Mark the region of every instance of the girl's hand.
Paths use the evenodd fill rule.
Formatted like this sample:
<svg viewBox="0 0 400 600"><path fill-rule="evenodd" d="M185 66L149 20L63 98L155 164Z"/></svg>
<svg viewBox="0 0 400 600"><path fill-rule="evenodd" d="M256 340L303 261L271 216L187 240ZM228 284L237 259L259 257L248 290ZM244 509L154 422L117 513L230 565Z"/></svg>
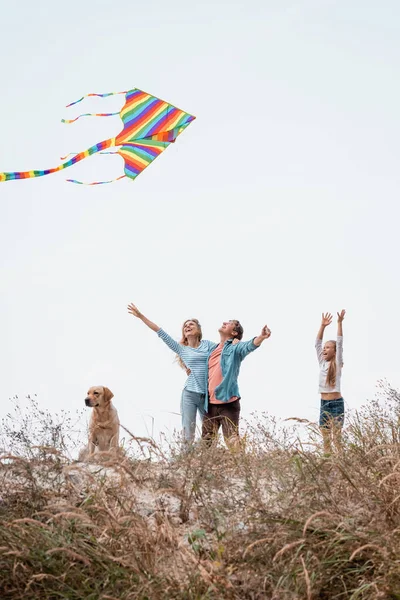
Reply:
<svg viewBox="0 0 400 600"><path fill-rule="evenodd" d="M330 325L332 321L332 314L328 313L322 313L322 318L321 325L322 327L326 327Z"/></svg>
<svg viewBox="0 0 400 600"><path fill-rule="evenodd" d="M337 313L338 319L338 323L339 323L343 322L346 312L344 309L339 313Z"/></svg>
<svg viewBox="0 0 400 600"><path fill-rule="evenodd" d="M241 341L236 338L235 337L232 343L232 345L236 345Z"/></svg>
<svg viewBox="0 0 400 600"><path fill-rule="evenodd" d="M142 315L136 306L132 303L128 305L128 312L134 316L141 319Z"/></svg>

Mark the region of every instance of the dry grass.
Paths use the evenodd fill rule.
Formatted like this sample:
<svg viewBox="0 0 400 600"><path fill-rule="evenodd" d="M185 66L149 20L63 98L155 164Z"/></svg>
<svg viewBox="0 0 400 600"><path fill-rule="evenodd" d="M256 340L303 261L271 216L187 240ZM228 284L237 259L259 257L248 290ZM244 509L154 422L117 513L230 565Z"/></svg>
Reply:
<svg viewBox="0 0 400 600"><path fill-rule="evenodd" d="M0 460L0 598L5 599L162 599L302 600L321 599L400 599L400 409L398 393L385 385L382 390L384 402L371 402L347 423L342 452L324 458L316 431L310 425L300 441L290 428L280 428L267 415L247 427L246 449L232 454L222 447L208 449L197 446L186 453L172 447L167 456L152 445L153 458L145 460L128 455L117 462L104 455L97 465L73 465L60 447L29 449L29 456L8 454ZM144 455L148 455L146 439L139 441Z"/></svg>

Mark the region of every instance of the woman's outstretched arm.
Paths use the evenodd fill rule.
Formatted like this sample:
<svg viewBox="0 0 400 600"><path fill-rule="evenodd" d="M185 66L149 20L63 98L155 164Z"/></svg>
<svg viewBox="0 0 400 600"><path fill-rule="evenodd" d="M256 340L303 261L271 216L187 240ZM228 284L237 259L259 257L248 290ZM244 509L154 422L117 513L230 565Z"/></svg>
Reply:
<svg viewBox="0 0 400 600"><path fill-rule="evenodd" d="M135 305L132 303L128 305L128 312L134 316L138 318L148 327L155 332L156 332L160 339L175 353L180 356L182 351L182 346L172 338L161 328L156 324L143 315Z"/></svg>
<svg viewBox="0 0 400 600"><path fill-rule="evenodd" d="M154 332L158 332L161 328L153 322L146 318L133 303L132 303L128 305L128 312L134 316L138 318L143 322L144 322L146 326L153 330Z"/></svg>

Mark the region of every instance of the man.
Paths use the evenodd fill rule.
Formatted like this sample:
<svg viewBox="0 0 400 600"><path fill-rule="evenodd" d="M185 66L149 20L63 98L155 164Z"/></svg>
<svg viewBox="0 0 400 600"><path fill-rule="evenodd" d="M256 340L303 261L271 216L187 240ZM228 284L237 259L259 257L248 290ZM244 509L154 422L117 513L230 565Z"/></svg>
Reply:
<svg viewBox="0 0 400 600"><path fill-rule="evenodd" d="M265 325L259 336L247 342L241 342L243 335L243 328L238 320L232 320L224 323L219 329L220 337L220 344L210 353L208 361L208 392L205 403L206 413L204 417L202 429L202 437L209 443L216 438L221 425L225 441L229 446L238 443L238 430L240 411L240 395L237 381L240 369L241 363L246 356L260 346L264 340L270 338L271 332ZM238 343L233 344L234 339L240 340Z"/></svg>

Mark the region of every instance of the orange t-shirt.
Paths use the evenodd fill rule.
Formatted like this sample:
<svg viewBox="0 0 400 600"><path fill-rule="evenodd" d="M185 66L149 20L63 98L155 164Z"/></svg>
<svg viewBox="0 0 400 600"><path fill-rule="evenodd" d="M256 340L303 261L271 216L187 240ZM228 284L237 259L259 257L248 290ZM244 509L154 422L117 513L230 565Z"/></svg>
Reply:
<svg viewBox="0 0 400 600"><path fill-rule="evenodd" d="M221 356L224 345L222 341L209 357L208 366L208 381L209 399L209 403L214 404L225 404L227 403L217 399L215 395L215 389L220 385L223 380L223 376L221 368ZM232 402L238 399L238 397L234 396L227 402Z"/></svg>

